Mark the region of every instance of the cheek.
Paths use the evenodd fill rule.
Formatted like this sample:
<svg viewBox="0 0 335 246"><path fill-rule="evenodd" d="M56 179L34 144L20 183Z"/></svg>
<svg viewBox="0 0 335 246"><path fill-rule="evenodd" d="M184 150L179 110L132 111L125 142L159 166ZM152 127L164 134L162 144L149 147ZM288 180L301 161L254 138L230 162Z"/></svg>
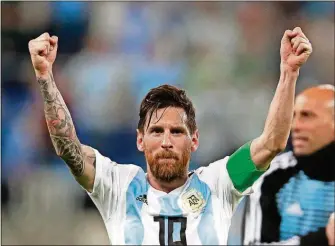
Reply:
<svg viewBox="0 0 335 246"><path fill-rule="evenodd" d="M323 126L318 127L318 129L317 133L322 133L323 135L324 136L330 138L328 137L333 137L333 139L335 134L334 127L334 122L327 122L322 125Z"/></svg>
<svg viewBox="0 0 335 246"><path fill-rule="evenodd" d="M317 134L320 130L321 129L322 129L324 125L323 122L319 121L309 121L311 122L307 122L303 125L303 129L309 134L313 135Z"/></svg>
<svg viewBox="0 0 335 246"><path fill-rule="evenodd" d="M323 139L328 139L332 137L334 137L334 124L331 122L326 122L322 121L324 122L319 122L313 126L310 130L310 131L314 138L322 140Z"/></svg>
<svg viewBox="0 0 335 246"><path fill-rule="evenodd" d="M177 149L181 151L179 152L184 152L190 150L191 148L191 144L192 144L191 140L187 138L182 138L184 139L178 139L178 141L176 141L174 145L176 148Z"/></svg>
<svg viewBox="0 0 335 246"><path fill-rule="evenodd" d="M152 152L156 149L160 148L161 144L162 143L158 140L160 139L154 138L145 138L143 141L143 146L144 150L151 152Z"/></svg>

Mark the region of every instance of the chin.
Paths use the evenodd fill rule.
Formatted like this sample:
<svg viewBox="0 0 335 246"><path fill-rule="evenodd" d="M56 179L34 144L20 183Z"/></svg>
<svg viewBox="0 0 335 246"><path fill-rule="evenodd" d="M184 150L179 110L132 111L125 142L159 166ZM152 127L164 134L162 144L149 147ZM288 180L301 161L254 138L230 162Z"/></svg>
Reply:
<svg viewBox="0 0 335 246"><path fill-rule="evenodd" d="M174 181L180 178L176 176L158 176L160 177L155 177L156 179L162 182L169 183Z"/></svg>
<svg viewBox="0 0 335 246"><path fill-rule="evenodd" d="M157 172L152 173L154 177L158 180L162 182L171 182L180 178L180 173L174 172L170 170L162 169Z"/></svg>
<svg viewBox="0 0 335 246"><path fill-rule="evenodd" d="M151 171L154 177L159 180L163 182L171 182L179 179L185 176L183 175L188 172L185 171L185 167L180 166L176 166L176 163L164 163L163 166L161 162L159 165L160 168L156 169L151 169Z"/></svg>
<svg viewBox="0 0 335 246"><path fill-rule="evenodd" d="M294 154L297 156L304 156L312 154L312 152L306 149L300 148L294 148Z"/></svg>

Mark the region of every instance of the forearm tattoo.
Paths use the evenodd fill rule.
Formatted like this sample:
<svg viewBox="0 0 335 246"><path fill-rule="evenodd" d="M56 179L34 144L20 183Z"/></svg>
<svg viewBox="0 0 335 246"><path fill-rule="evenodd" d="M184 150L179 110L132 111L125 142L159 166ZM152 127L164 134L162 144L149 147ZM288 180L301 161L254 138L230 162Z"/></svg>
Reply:
<svg viewBox="0 0 335 246"><path fill-rule="evenodd" d="M44 108L46 120L51 139L55 149L58 155L66 162L74 176L79 177L84 173L84 160L81 148L81 145L76 135L75 129L68 109L58 89L57 88L52 74L50 73L48 79L41 78L37 78L41 91L44 102Z"/></svg>

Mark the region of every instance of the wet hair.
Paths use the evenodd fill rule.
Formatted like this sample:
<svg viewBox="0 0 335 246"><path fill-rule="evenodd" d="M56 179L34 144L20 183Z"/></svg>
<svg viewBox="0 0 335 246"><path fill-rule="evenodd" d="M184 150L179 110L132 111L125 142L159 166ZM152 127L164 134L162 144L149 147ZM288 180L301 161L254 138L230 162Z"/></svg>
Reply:
<svg viewBox="0 0 335 246"><path fill-rule="evenodd" d="M157 87L150 90L141 102L139 116L138 129L143 133L146 122L149 124L151 120L153 113L159 109L171 107L182 108L185 112L187 116L186 124L191 134L193 134L197 128L196 124L195 115L195 110L193 104L190 99L186 95L185 90L169 85L162 85Z"/></svg>

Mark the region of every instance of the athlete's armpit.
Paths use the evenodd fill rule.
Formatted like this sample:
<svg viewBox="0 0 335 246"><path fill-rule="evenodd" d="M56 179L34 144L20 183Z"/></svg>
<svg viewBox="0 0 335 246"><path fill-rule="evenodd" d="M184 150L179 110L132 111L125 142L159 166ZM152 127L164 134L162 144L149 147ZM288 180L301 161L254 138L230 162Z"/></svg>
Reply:
<svg viewBox="0 0 335 246"><path fill-rule="evenodd" d="M81 144L81 148L83 157L84 167L84 172L82 176L75 179L88 191L92 193L94 184L95 179L96 167L96 158L94 150L91 147Z"/></svg>
<svg viewBox="0 0 335 246"><path fill-rule="evenodd" d="M94 167L95 169L96 165L96 158L94 150L89 146L81 144L82 152L84 156L84 159L85 165L89 165Z"/></svg>

